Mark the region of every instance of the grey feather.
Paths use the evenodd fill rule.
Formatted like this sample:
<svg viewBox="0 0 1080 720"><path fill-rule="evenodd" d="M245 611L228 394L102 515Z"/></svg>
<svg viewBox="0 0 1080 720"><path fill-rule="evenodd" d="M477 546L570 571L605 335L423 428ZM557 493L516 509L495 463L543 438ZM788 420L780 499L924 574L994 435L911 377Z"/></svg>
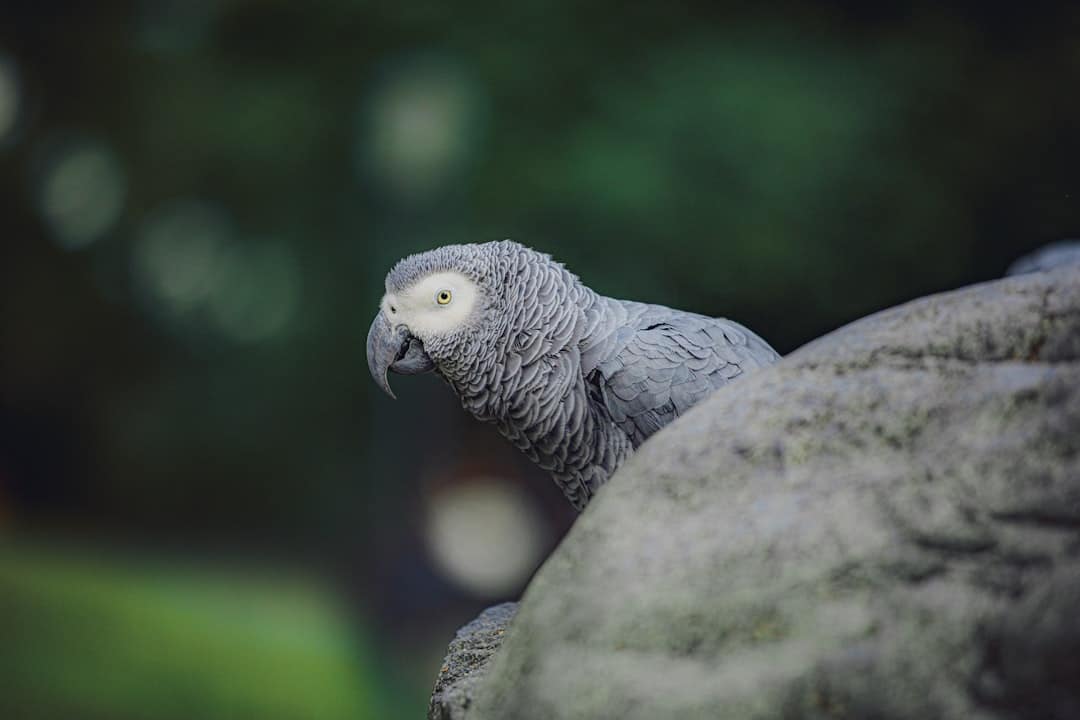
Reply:
<svg viewBox="0 0 1080 720"><path fill-rule="evenodd" d="M610 340L604 352L596 354L595 373L589 374L590 368L583 368L590 380L601 387L599 395L609 416L630 439L635 449L651 435L715 390L731 382L748 370L772 364L780 357L765 341L744 327L728 320L712 318L659 306L601 298L603 304L621 306L610 311L611 316L623 318L621 327L608 328Z"/></svg>
<svg viewBox="0 0 1080 720"><path fill-rule="evenodd" d="M484 301L464 328L445 337L423 339L425 350L471 414L494 425L513 444L552 475L572 504L581 510L599 487L642 442L714 391L756 369L772 364L780 357L763 339L737 323L653 305L614 299L596 294L552 258L510 241L474 245L448 246L402 260L387 276L387 292L402 290L434 271L457 270L474 281L483 291Z"/></svg>

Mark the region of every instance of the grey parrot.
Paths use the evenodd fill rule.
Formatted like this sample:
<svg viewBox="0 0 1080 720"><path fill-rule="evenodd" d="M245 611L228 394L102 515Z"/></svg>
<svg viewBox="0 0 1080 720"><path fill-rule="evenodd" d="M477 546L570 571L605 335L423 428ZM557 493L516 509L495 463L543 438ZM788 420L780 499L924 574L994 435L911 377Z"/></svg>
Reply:
<svg viewBox="0 0 1080 720"><path fill-rule="evenodd" d="M579 511L625 459L650 436L717 389L780 358L764 340L740 324L650 304L615 299L597 294L553 258L509 240L478 244L452 245L405 257L386 275L386 292L367 336L367 359L373 379L392 397L388 371L409 375L434 371L449 384L466 411L492 425L550 475Z"/></svg>

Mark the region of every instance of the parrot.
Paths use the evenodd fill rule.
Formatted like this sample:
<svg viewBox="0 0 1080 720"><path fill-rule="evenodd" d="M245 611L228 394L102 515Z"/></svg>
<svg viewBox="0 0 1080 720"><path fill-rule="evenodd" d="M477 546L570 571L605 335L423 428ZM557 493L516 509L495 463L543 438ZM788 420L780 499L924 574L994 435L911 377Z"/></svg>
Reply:
<svg viewBox="0 0 1080 720"><path fill-rule="evenodd" d="M572 505L581 512L603 484L645 440L718 389L781 358L763 338L738 323L652 304L611 298L595 292L554 258L509 239L484 243L447 245L403 258L386 274L384 295L366 337L368 368L377 385L393 399L388 373L411 375L432 372L443 378L469 414L490 425L550 475Z"/></svg>

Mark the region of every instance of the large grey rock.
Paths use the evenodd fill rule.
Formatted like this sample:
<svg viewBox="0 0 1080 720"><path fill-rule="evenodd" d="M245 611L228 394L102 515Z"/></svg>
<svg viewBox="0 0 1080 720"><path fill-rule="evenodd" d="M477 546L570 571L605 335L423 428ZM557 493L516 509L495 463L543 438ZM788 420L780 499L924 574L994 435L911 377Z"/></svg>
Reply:
<svg viewBox="0 0 1080 720"><path fill-rule="evenodd" d="M1050 270L1067 264L1080 263L1080 239L1069 239L1046 245L1033 252L1018 259L1007 270L1007 275L1013 275Z"/></svg>
<svg viewBox="0 0 1080 720"><path fill-rule="evenodd" d="M1080 265L1025 275L928 298L877 314L833 333L716 395L646 443L599 494L528 588L504 643L476 690L469 720L516 718L1080 718Z"/></svg>
<svg viewBox="0 0 1080 720"><path fill-rule="evenodd" d="M486 609L475 619L460 629L450 644L446 657L438 675L428 711L428 720L462 720L470 706L474 690L491 657L501 644L505 630L517 610L517 603L507 602Z"/></svg>

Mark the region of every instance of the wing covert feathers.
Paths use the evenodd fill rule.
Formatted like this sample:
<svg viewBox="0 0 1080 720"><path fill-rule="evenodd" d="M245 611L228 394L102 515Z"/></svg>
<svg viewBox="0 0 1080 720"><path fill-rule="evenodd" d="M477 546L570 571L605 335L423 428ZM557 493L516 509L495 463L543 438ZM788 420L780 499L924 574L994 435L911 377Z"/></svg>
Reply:
<svg viewBox="0 0 1080 720"><path fill-rule="evenodd" d="M612 315L625 317L625 323L612 332L589 377L609 416L630 438L635 449L646 439L714 391L750 371L773 363L780 357L766 342L746 328L730 320L711 318L658 306L611 300L622 307Z"/></svg>

